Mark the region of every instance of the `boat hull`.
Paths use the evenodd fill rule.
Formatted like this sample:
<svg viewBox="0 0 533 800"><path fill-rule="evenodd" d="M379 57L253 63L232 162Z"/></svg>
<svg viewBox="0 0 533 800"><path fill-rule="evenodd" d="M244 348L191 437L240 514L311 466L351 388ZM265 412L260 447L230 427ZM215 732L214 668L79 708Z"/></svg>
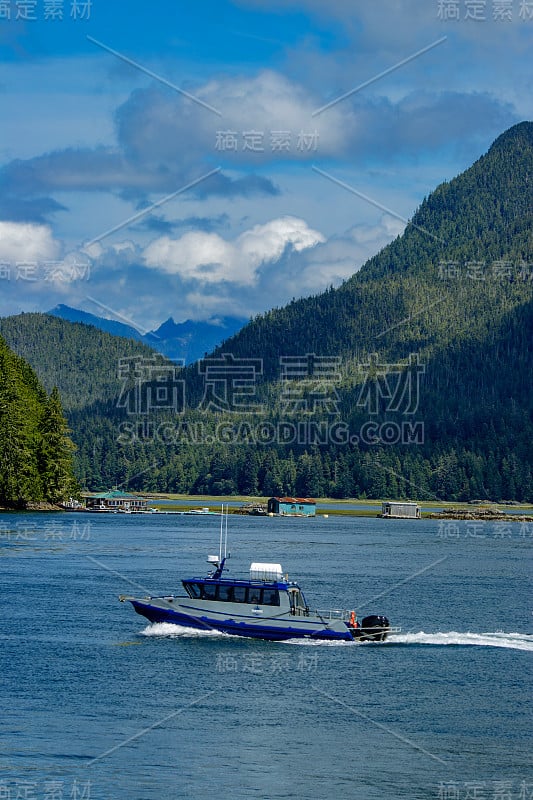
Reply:
<svg viewBox="0 0 533 800"><path fill-rule="evenodd" d="M232 635L278 641L299 638L345 641L354 641L348 626L338 619L330 623L312 616L302 617L287 615L260 618L234 615L223 617L205 613L203 609L198 609L193 613L179 607L171 608L169 600L163 605L128 598L137 613L154 623L169 623L202 630L213 630Z"/></svg>

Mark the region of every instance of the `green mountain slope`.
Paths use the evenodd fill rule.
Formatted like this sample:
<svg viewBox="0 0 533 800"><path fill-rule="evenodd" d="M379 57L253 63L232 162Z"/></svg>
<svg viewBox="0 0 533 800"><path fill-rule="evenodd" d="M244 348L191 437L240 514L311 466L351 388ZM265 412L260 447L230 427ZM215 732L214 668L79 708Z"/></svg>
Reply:
<svg viewBox="0 0 533 800"><path fill-rule="evenodd" d="M0 319L0 332L10 347L32 365L47 391L51 391L54 385L58 387L65 409L70 410L89 407L95 402L113 400L120 392L119 367L120 361L134 357L151 358L155 356L154 350L141 343L106 333L94 327L79 323L71 323L51 315L35 313L27 313Z"/></svg>
<svg viewBox="0 0 533 800"><path fill-rule="evenodd" d="M532 498L533 360L533 123L521 123L500 136L487 153L465 173L437 188L423 203L401 237L382 250L340 288L275 309L255 319L222 348L237 358L263 358L265 386L258 386L275 409L284 390L280 356L334 356L340 359L342 378L338 387L340 417L358 439L366 421L379 433L382 425L421 424L419 441L401 440L391 444L378 435L354 446L307 448L315 460L314 481L300 481L299 489L319 492L342 484L345 493L405 494L467 499L471 497ZM401 406L392 411L386 383L399 386L403 378L394 373L412 357L422 366L416 413L411 415ZM361 401L361 393L371 385L378 402L376 410ZM325 450L336 465L332 485ZM302 454L293 448L297 463Z"/></svg>
<svg viewBox="0 0 533 800"><path fill-rule="evenodd" d="M224 351L247 356L262 354L266 376L271 379L277 375L280 354L299 354L307 352L338 355L346 359L358 358L368 352L379 352L391 358L405 357L413 348L429 352L476 336L488 320L492 322L531 298L533 259L533 123L525 122L512 128L497 139L488 152L467 171L452 181L441 185L424 201L402 235L366 263L363 268L338 289L300 300L256 318L224 346Z"/></svg>

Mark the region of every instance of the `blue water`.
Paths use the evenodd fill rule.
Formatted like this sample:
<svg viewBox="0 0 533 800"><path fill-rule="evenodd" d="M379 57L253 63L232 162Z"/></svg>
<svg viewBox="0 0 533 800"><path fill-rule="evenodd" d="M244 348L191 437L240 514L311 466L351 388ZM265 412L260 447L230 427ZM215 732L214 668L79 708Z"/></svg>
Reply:
<svg viewBox="0 0 533 800"><path fill-rule="evenodd" d="M515 523L511 532L486 523L474 536L467 522L448 530L436 521L415 522L343 517L325 519L230 518L231 567L233 572L246 572L251 561L280 562L291 578L300 580L310 607L358 609L359 614L384 613L403 630L398 638L384 644L271 643L189 631L169 625L152 626L116 598L121 593L177 592L180 576L205 573L207 553L218 551L218 518L166 516L4 514L0 516L1 621L0 638L2 717L0 728L0 798L42 800L170 800L176 798L310 798L481 798L492 800L498 788L507 787L509 797L533 797L529 742L532 651L529 575L533 529Z"/></svg>

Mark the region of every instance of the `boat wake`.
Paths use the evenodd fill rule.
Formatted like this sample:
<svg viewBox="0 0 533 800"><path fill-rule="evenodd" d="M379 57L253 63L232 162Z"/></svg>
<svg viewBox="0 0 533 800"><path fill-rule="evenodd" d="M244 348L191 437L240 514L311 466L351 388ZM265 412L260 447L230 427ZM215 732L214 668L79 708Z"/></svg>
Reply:
<svg viewBox="0 0 533 800"><path fill-rule="evenodd" d="M283 644L305 646L338 647L368 646L372 647L439 646L453 646L457 647L468 646L495 647L533 652L533 635L519 633L491 632L480 633L464 632L444 632L428 633L422 631L418 632L392 634L385 642L371 642L339 641L297 638L276 643ZM169 623L152 623L140 632L140 636L151 637L182 638L241 638L220 631L209 629L202 630Z"/></svg>
<svg viewBox="0 0 533 800"><path fill-rule="evenodd" d="M229 634L212 629L198 629L179 625L171 623L154 623L149 625L139 633L140 635L148 637L186 638L234 638Z"/></svg>
<svg viewBox="0 0 533 800"><path fill-rule="evenodd" d="M422 631L415 633L401 633L390 637L385 644L390 645L426 645L449 646L473 646L505 648L533 652L533 635L519 633L491 632L480 633L464 632L448 632L426 633Z"/></svg>
<svg viewBox="0 0 533 800"><path fill-rule="evenodd" d="M469 646L496 647L533 652L533 635L519 633L491 632L479 633L450 631L446 632L428 633L422 631L418 632L391 634L386 642L362 642L330 641L306 639L295 639L287 640L284 644L307 646L391 647L422 646L453 646L458 647Z"/></svg>

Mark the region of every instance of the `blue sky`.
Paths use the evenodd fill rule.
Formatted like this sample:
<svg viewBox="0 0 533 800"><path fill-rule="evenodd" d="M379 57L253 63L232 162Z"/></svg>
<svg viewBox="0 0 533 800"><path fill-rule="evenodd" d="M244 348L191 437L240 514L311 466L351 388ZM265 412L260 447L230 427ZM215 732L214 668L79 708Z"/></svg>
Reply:
<svg viewBox="0 0 533 800"><path fill-rule="evenodd" d="M365 260L398 235L423 198L439 184L469 167L508 126L533 116L530 55L533 42L533 0L329 0L221 0L196 3L95 0L9 0L0 3L0 315L47 310L60 302L104 316L127 319L141 329L151 329L171 315L178 321L224 315L249 316L341 283L361 267Z"/></svg>

